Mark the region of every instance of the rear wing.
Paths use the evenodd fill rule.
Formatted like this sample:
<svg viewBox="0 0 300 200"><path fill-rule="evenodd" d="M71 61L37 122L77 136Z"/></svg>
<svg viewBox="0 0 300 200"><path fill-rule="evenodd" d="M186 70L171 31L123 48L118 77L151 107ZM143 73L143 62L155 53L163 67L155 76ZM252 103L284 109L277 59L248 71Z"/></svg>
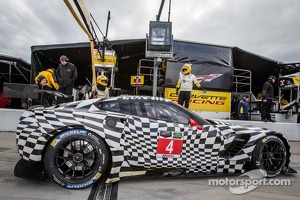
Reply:
<svg viewBox="0 0 300 200"><path fill-rule="evenodd" d="M62 93L57 91L47 90L39 90L39 89L38 85L34 84L28 84L10 83L6 83L6 81L3 85L3 95L4 97L21 98L26 98L37 99L39 93L46 93L51 94L58 97L69 98L73 96L66 95Z"/></svg>

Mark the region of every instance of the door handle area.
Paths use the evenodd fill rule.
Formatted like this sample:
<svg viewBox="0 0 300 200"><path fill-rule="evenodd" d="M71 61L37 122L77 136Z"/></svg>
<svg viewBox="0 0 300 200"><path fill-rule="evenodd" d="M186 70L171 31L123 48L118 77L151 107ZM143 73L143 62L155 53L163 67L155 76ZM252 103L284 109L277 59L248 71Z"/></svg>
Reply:
<svg viewBox="0 0 300 200"><path fill-rule="evenodd" d="M126 121L126 119L124 118L120 118L120 122L124 124Z"/></svg>
<svg viewBox="0 0 300 200"><path fill-rule="evenodd" d="M172 136L172 132L168 131L160 131L160 136L165 137L171 137Z"/></svg>

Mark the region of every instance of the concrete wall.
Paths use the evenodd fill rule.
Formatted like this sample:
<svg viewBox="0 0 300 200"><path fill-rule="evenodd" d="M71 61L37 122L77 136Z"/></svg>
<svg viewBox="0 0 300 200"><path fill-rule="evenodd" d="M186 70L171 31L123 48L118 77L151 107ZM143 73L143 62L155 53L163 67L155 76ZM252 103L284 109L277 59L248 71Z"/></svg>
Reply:
<svg viewBox="0 0 300 200"><path fill-rule="evenodd" d="M289 141L300 141L300 124L294 123L288 123L278 122L274 123L268 122L267 123L258 121L253 121L233 120L223 120L233 123L244 126L252 126L265 128L276 131L283 134ZM3 131L10 131L15 132L20 117L24 110L12 109L1 109L0 107L0 132Z"/></svg>
<svg viewBox="0 0 300 200"><path fill-rule="evenodd" d="M252 121L234 120L224 120L226 121L243 126L252 126L266 128L270 130L273 130L284 135L289 141L300 141L300 124L298 123L292 123L274 122L276 123L268 122Z"/></svg>
<svg viewBox="0 0 300 200"><path fill-rule="evenodd" d="M24 111L25 110L13 109L1 109L0 107L0 131L10 131L15 132L16 130L17 125L19 121L19 119L21 115Z"/></svg>

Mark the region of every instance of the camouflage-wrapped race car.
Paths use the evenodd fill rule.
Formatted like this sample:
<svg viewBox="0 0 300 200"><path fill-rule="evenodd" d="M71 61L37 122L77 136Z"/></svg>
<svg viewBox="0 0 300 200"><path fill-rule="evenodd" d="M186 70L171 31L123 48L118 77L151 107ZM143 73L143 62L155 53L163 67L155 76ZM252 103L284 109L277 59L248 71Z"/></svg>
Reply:
<svg viewBox="0 0 300 200"><path fill-rule="evenodd" d="M249 170L259 168L266 171L269 178L289 170L290 156L290 147L283 135L272 131L260 128L247 128L219 121L205 120L198 115L167 99L155 97L131 96L120 96L103 99L95 99L73 102L45 108L35 108L24 112L17 127L16 135L18 151L22 160L31 163L41 163L40 168L44 169L48 176L61 186L69 188L84 188L96 182L104 174L107 182L119 181L121 177L139 174L147 174L159 171L164 175L175 170L179 171L181 175L222 174L242 173ZM19 174L20 167L16 165L15 174Z"/></svg>

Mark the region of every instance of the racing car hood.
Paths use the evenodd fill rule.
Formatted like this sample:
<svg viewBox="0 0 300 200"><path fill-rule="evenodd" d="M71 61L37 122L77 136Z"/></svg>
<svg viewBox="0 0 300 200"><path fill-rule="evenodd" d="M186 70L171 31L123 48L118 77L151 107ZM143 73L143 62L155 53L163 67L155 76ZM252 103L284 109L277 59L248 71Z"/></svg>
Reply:
<svg viewBox="0 0 300 200"><path fill-rule="evenodd" d="M250 125L244 126L238 125L231 122L219 120L207 120L210 122L215 126L222 130L224 130L226 126L229 130L230 130L236 134L249 134L251 135L261 133L268 134L272 133L276 133L276 132L269 129L255 126Z"/></svg>

